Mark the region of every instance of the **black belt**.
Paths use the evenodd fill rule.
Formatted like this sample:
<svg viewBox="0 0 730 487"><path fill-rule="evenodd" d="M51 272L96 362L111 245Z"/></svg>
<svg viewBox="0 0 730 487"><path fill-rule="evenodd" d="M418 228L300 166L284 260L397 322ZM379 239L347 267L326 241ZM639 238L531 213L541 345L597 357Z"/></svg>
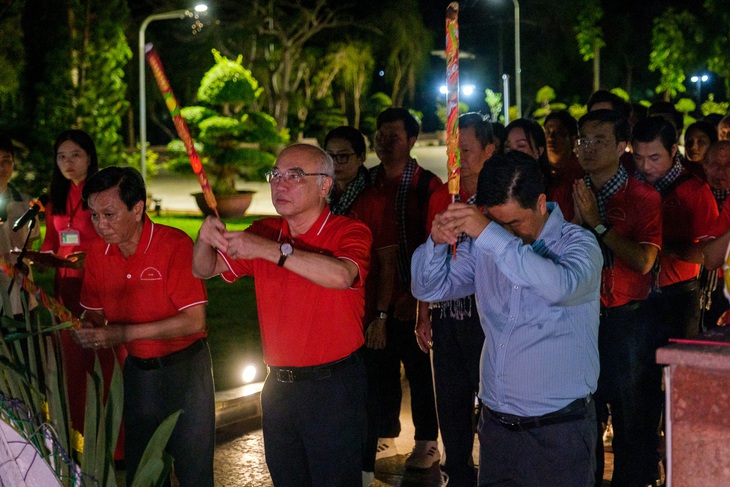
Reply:
<svg viewBox="0 0 730 487"><path fill-rule="evenodd" d="M592 395L589 395L583 398L577 399L558 411L535 417L523 417L494 411L485 406L484 409L502 426L512 431L526 431L538 427L585 419L587 417L588 407L592 407Z"/></svg>
<svg viewBox="0 0 730 487"><path fill-rule="evenodd" d="M143 370L149 370L158 369L177 364L181 362L186 361L205 348L206 338L200 338L187 347L183 349L161 357L147 358L139 358L128 354L127 360L136 367Z"/></svg>
<svg viewBox="0 0 730 487"><path fill-rule="evenodd" d="M665 286L659 288L658 294L664 294L670 296L682 294L698 289L699 283L696 278L692 278L687 280Z"/></svg>
<svg viewBox="0 0 730 487"><path fill-rule="evenodd" d="M619 306L613 307L607 307L601 306L600 311L601 316L604 317L617 314L632 313L634 312L642 305L643 301L641 300L634 300Z"/></svg>
<svg viewBox="0 0 730 487"><path fill-rule="evenodd" d="M287 383L310 380L321 380L329 378L335 371L346 367L358 361L360 353L359 350L340 360L320 365L303 367L282 367L268 366L269 373L275 376L278 382Z"/></svg>

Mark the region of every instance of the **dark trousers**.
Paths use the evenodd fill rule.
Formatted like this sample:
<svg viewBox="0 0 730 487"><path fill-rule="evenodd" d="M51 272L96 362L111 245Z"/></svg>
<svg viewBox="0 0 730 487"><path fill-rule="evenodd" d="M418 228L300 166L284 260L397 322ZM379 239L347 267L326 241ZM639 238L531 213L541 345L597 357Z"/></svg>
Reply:
<svg viewBox="0 0 730 487"><path fill-rule="evenodd" d="M266 460L274 486L280 487L349 487L362 485L362 455L365 432L366 375L362 356L357 352L347 365L336 369L327 378L303 380L289 383L279 382L275 374L271 373L267 376L261 396L263 429Z"/></svg>
<svg viewBox="0 0 730 487"><path fill-rule="evenodd" d="M458 486L474 486L476 482L476 471L473 464L472 454L474 445L475 421L475 401L479 386L480 360L484 339L484 334L474 306L472 316L459 320L448 317L441 317L442 309L432 310L433 368L436 390L436 401L439 425L445 452L445 462L443 469L449 476L449 485Z"/></svg>
<svg viewBox="0 0 730 487"><path fill-rule="evenodd" d="M479 487L526 487L530 486L553 487L593 487L594 479L596 432L595 410L590 404L586 412L586 418L567 422L534 428L526 431L513 431L506 428L495 419L486 409L482 408L479 424L480 455L479 460Z"/></svg>
<svg viewBox="0 0 730 487"><path fill-rule="evenodd" d="M213 486L213 463L215 440L215 405L213 381L209 349L206 341L203 347L188 359L174 364L151 370L144 370L136 366L132 357L128 357L124 366L124 402L125 456L127 471L127 485L131 485L147 444L161 422L177 410L183 409L165 450L174 458L173 468L180 485L184 487Z"/></svg>
<svg viewBox="0 0 730 487"><path fill-rule="evenodd" d="M695 336L700 332L700 291L699 284L696 278L669 286L663 287L660 291L652 292L647 300L647 304L650 317L654 320L655 340L651 357L655 357L655 350L668 344L670 338L687 338ZM652 394L650 400L646 405L648 414L656 432L660 429L665 403L665 395L662 389L662 374L663 366L655 363L652 359L651 369L651 380ZM657 452L659 446L659 436L655 432L653 437L652 449ZM659 458L658 452L655 458Z"/></svg>
<svg viewBox="0 0 730 487"><path fill-rule="evenodd" d="M411 401L411 408L416 440L438 440L438 423L436 413L430 358L419 349L414 333L415 321L403 322L390 317L386 323L387 343L383 350L374 351L375 362L374 366L377 384L380 412L379 437L399 437L401 428L399 419L402 396L400 373L401 360L410 385Z"/></svg>
<svg viewBox="0 0 730 487"><path fill-rule="evenodd" d="M598 421L596 485L601 485L604 465L601 421L605 418L606 406L610 404L614 434L613 442L614 464L612 486L643 486L654 480L658 459L656 452L657 425L655 416L648 405L653 404L656 378L654 373L655 330L645 302L634 302L620 307L602 308L599 330L600 373L597 390L594 396L597 410Z"/></svg>

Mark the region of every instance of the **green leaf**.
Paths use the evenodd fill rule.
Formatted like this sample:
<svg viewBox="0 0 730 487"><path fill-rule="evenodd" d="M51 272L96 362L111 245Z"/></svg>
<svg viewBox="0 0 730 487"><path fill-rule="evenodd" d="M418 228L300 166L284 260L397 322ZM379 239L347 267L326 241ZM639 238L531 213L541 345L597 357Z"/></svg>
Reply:
<svg viewBox="0 0 730 487"><path fill-rule="evenodd" d="M166 454L164 450L180 415L183 410L178 410L163 421L154 433L147 446L142 457L136 474L132 483L132 487L146 487L152 485L160 479L160 475L164 473L165 463L163 459Z"/></svg>

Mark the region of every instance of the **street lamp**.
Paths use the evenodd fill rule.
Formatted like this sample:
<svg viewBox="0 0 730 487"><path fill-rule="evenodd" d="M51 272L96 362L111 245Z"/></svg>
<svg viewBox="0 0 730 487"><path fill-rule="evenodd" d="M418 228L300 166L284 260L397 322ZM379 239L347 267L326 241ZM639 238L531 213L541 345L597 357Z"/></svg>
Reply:
<svg viewBox="0 0 730 487"><path fill-rule="evenodd" d="M699 75L694 75L689 79L693 82L697 84L698 100L698 104L701 104L702 97L701 96L701 87L702 83L707 81L709 79L708 75L704 75L698 76Z"/></svg>
<svg viewBox="0 0 730 487"><path fill-rule="evenodd" d="M517 119L522 117L521 99L521 68L520 45L520 12L518 0L512 0L514 5L515 27L515 74L516 96Z"/></svg>
<svg viewBox="0 0 730 487"><path fill-rule="evenodd" d="M145 76L146 72L145 67L145 32L148 25L152 22L157 20L180 19L194 16L194 14L188 10L177 10L168 12L150 15L142 23L139 30L139 44L138 48L139 62L139 116L140 138L141 153L140 154L140 171L143 179L146 179L146 144L147 140L146 133L146 87ZM199 4L194 7L195 12L201 13L207 11L207 5Z"/></svg>

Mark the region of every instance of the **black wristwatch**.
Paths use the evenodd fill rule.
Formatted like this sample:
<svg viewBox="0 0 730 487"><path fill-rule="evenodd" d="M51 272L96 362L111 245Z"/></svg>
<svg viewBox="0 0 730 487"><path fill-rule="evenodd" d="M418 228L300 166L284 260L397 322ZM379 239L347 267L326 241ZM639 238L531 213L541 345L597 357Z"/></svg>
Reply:
<svg viewBox="0 0 730 487"><path fill-rule="evenodd" d="M594 227L593 231L599 240L602 240L611 227L609 225L605 225L602 223L600 223Z"/></svg>
<svg viewBox="0 0 730 487"><path fill-rule="evenodd" d="M293 252L293 248L290 243L283 243L280 247L280 258L277 265L280 267L284 266L287 259Z"/></svg>

